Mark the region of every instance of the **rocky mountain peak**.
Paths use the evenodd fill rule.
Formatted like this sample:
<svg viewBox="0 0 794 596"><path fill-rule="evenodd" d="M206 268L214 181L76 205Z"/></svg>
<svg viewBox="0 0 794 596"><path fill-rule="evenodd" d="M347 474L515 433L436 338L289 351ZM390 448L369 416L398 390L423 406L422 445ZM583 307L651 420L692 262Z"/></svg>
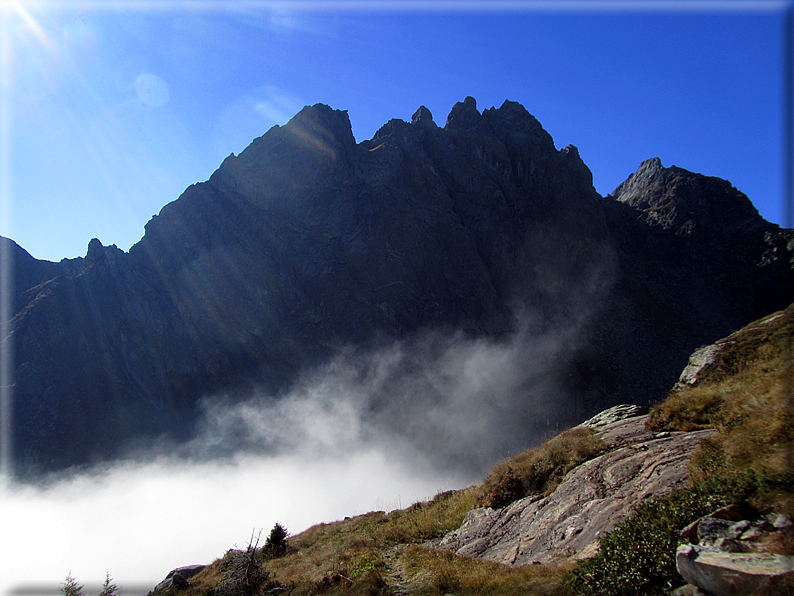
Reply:
<svg viewBox="0 0 794 596"><path fill-rule="evenodd" d="M301 194L331 177L338 166L352 154L356 145L347 111L333 109L321 103L304 108L282 127L275 126L264 135L256 139L238 156L230 155L210 178L210 185L222 191L234 191L261 205L276 205L291 197Z"/></svg>
<svg viewBox="0 0 794 596"><path fill-rule="evenodd" d="M457 102L453 107L446 120L445 129L449 131L464 131L477 129L482 124L482 117L476 106L476 101L472 96L467 96L463 102Z"/></svg>
<svg viewBox="0 0 794 596"><path fill-rule="evenodd" d="M412 124L432 122L433 120L430 110L423 105L421 105L413 115L412 118Z"/></svg>
<svg viewBox="0 0 794 596"><path fill-rule="evenodd" d="M14 318L17 450L31 467L63 467L112 455L125 441L164 432L189 437L201 399L224 393L242 399L253 390L276 399L305 373L344 349L370 350L376 344L444 330L470 338L516 342L517 361L514 385L501 393L505 429L481 457L536 437L538 408L572 424L641 390L649 401L674 384L692 349L792 301L790 230L766 236L751 225L756 214L747 199L726 182L648 161L606 201L593 190L591 173L572 144L558 152L551 136L521 104L509 101L480 113L472 97L454 105L443 129L434 124L429 110L422 105L408 122L392 119L370 141L355 142L347 112L321 104L305 107L285 125L273 127L238 155L229 155L207 182L192 185L147 224L144 238L126 253L92 239L86 259L62 264L40 263L18 248L15 307L26 315ZM690 219L697 228L717 231L697 244L682 232ZM550 336L555 338L550 355L538 355ZM433 428L415 442L434 439ZM741 230L741 243L730 230ZM487 390L479 402L493 398Z"/></svg>
<svg viewBox="0 0 794 596"><path fill-rule="evenodd" d="M765 222L748 198L725 180L690 172L675 166L665 168L658 156L641 163L637 171L610 193L613 198L638 210L647 222L681 236L691 236L698 227L717 228L726 233L759 226Z"/></svg>

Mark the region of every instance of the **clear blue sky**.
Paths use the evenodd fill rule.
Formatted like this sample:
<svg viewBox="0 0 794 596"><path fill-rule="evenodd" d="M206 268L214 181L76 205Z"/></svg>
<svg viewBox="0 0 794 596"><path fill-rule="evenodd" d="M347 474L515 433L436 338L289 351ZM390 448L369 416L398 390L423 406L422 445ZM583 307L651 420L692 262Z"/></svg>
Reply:
<svg viewBox="0 0 794 596"><path fill-rule="evenodd" d="M144 224L192 183L206 180L229 153L237 153L275 124L283 124L304 105L320 102L348 111L357 142L368 139L391 118L407 119L423 103L442 127L453 104L471 94L481 110L511 100L522 102L552 136L558 149L574 143L593 173L596 190L606 195L648 158L727 179L749 196L764 217L782 225L782 79L781 36L785 2L517 2L495 3L393 2L318 2L310 3L93 1L49 2L0 0L5 18L2 85L5 194L0 229L36 257L51 260L84 255L91 237L126 250L142 237Z"/></svg>

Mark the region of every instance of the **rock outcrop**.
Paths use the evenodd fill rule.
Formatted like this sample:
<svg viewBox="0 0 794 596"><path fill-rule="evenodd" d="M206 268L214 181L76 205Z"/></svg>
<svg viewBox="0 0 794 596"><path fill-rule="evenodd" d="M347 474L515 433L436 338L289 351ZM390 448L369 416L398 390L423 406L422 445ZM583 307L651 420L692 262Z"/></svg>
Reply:
<svg viewBox="0 0 794 596"><path fill-rule="evenodd" d="M622 406L595 418L597 434L612 447L609 452L582 464L568 473L554 492L547 496L530 496L500 509L481 508L470 511L461 527L443 538L437 548L452 550L460 555L473 556L513 566L537 563L546 564L569 558L587 558L596 554L599 537L628 517L634 507L649 498L665 494L685 484L689 459L701 440L714 432L709 430L681 433L653 433L645 429L646 415L625 418L603 424L604 419L631 413L630 407Z"/></svg>
<svg viewBox="0 0 794 596"><path fill-rule="evenodd" d="M676 555L676 569L689 584L678 590L677 594L710 594L714 596L743 596L749 594L759 596L783 594L794 587L794 557L771 552L792 537L794 527L788 515L777 513L754 519L738 507L734 506L721 509L696 521L682 531L682 536L694 543L679 545Z"/></svg>
<svg viewBox="0 0 794 596"><path fill-rule="evenodd" d="M327 361L341 349L369 350L431 330L447 336L513 341L530 371L502 401L509 405L505 420L521 420L482 456L492 461L510 445L525 444L537 438L540 409L571 425L606 407L642 396L643 403L665 395L692 350L794 300L794 233L762 220L747 198L726 182L648 161L607 199L595 193L591 174L573 145L557 151L551 137L525 108L514 101L479 112L473 97L453 106L443 128L436 125L428 109L420 107L409 122L391 119L371 140L355 143L347 113L320 104L303 108L287 125L274 127L238 155L230 155L208 181L191 186L147 224L145 236L126 253L92 239L86 258L56 263L37 261L8 240L14 263L14 316L6 329L15 368L15 454L19 474L30 474L115 457L131 443L143 445L163 433L182 441L194 433L201 399L217 395L240 400L254 392L278 398L306 371ZM537 337L557 337L552 363L542 374L545 391L536 390Z"/></svg>
<svg viewBox="0 0 794 596"><path fill-rule="evenodd" d="M180 588L184 588L190 586L189 579L201 572L207 566L198 564L194 565L183 566L172 570L166 575L165 579L156 586L149 594L161 592L173 586Z"/></svg>

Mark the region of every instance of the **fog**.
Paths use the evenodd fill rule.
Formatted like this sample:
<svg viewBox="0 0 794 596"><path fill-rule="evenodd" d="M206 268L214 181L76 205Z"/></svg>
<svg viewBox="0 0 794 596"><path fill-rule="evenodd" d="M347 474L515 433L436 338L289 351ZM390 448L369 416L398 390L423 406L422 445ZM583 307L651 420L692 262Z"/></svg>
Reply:
<svg viewBox="0 0 794 596"><path fill-rule="evenodd" d="M558 361L575 347L579 324L542 332L528 324L509 341L475 340L458 333L427 333L365 353L354 349L343 351L328 364L308 374L285 395L214 396L201 402L203 414L194 439L182 445L159 440L130 452L122 461L66 474L35 486L8 485L0 491L0 514L4 545L11 548L2 558L2 594L54 593L69 573L97 593L107 571L125 594L145 594L175 566L210 563L231 547L245 548L253 532L266 534L277 520L295 534L318 522L329 522L373 510L402 508L443 491L479 483L495 462L540 441L573 406L559 386Z"/></svg>
<svg viewBox="0 0 794 596"><path fill-rule="evenodd" d="M225 462L186 463L163 458L144 464L122 464L99 473L84 473L57 482L46 488L16 487L0 491L0 512L4 549L0 586L4 594L55 593L69 572L90 590L98 591L107 570L125 594L145 594L173 568L195 563L208 564L232 547L245 548L253 532L267 533L277 520L295 533L321 521L332 521L372 510L398 508L430 497L443 489L465 486L469 478L412 468L381 449L363 449L346 457L318 457L311 459L298 455L273 457L239 456Z"/></svg>

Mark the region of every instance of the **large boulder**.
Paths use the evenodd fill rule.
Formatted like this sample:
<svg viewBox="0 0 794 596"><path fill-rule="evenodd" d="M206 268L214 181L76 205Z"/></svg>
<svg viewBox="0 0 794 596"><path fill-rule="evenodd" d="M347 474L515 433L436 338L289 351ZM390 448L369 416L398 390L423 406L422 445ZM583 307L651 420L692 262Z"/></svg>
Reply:
<svg viewBox="0 0 794 596"><path fill-rule="evenodd" d="M678 547L676 555L676 565L679 572L689 583L714 596L774 596L786 593L794 587L794 557L764 553L735 553L721 551L714 547L686 544Z"/></svg>
<svg viewBox="0 0 794 596"><path fill-rule="evenodd" d="M781 546L791 542L794 537L794 524L787 514L773 512L763 516L755 515L749 506L732 505L720 509L700 518L681 531L681 537L691 542L678 547L676 555L676 566L679 574L690 584L681 594L688 593L697 594L704 593L716 596L736 596L749 594L760 596L781 594L794 588L794 557L780 554Z"/></svg>
<svg viewBox="0 0 794 596"><path fill-rule="evenodd" d="M163 591L173 586L184 588L189 586L189 579L201 572L207 566L198 564L179 567L172 570L166 575L165 579L158 584L149 594L155 594Z"/></svg>

